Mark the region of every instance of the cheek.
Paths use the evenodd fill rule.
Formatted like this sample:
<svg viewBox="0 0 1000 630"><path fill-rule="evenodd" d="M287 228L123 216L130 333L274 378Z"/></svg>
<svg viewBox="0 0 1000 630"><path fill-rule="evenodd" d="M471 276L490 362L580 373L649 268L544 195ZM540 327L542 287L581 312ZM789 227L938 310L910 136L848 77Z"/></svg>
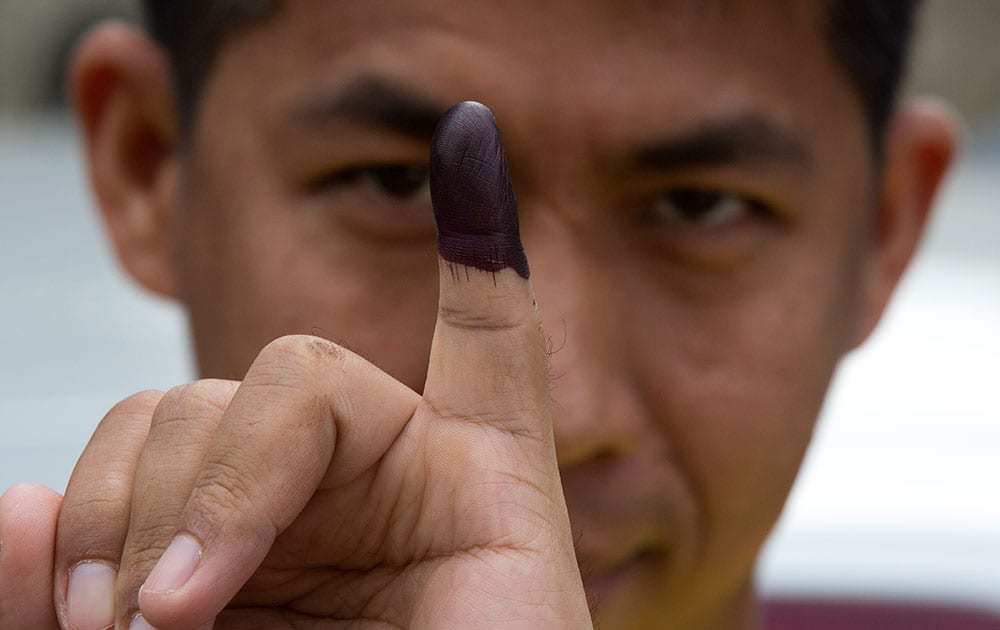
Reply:
<svg viewBox="0 0 1000 630"><path fill-rule="evenodd" d="M846 346L857 278L848 259L850 247L845 239L819 250L804 237L739 279L718 280L717 290L687 295L661 295L658 302L646 300L647 321L636 329L660 331L655 343L634 341L633 348L644 348L649 399L657 400L659 428L675 448L681 469L701 508L705 527L704 566L728 566L738 573L746 570L778 515L798 469L834 369Z"/></svg>
<svg viewBox="0 0 1000 630"><path fill-rule="evenodd" d="M178 236L178 257L183 279L183 299L188 310L202 376L241 377L264 345L285 334L317 334L352 349L418 392L422 388L436 313L437 258L433 243L408 249L374 247L341 230L321 212L303 206L277 187L268 187L266 177L234 179L234 171L223 168L214 173L202 164L200 179L187 183Z"/></svg>
<svg viewBox="0 0 1000 630"><path fill-rule="evenodd" d="M335 230L323 217L305 212L267 212L247 236L248 246L240 248L247 292L242 301L242 308L257 320L256 338L265 343L280 335L294 333L318 335L336 342L359 354L415 390L422 389L436 314L437 257L433 245L405 252L374 250Z"/></svg>

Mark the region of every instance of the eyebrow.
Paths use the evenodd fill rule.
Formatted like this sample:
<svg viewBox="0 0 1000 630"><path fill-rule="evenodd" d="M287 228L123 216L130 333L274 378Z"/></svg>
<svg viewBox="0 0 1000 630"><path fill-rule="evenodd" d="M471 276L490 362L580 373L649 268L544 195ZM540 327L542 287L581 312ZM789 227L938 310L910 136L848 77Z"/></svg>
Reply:
<svg viewBox="0 0 1000 630"><path fill-rule="evenodd" d="M701 124L693 130L679 135L645 143L636 150L629 162L636 169L646 171L664 171L703 166L716 166L735 163L780 163L804 169L812 168L814 164L814 155L797 135L770 118L758 113L745 113L726 119Z"/></svg>
<svg viewBox="0 0 1000 630"><path fill-rule="evenodd" d="M409 87L376 75L363 75L331 93L311 94L303 103L294 109L293 118L308 126L323 126L338 119L381 128L403 135L421 139L430 139L447 106L434 102Z"/></svg>
<svg viewBox="0 0 1000 630"><path fill-rule="evenodd" d="M756 112L747 112L719 120L702 123L693 130L676 135L642 143L627 162L637 170L658 172L739 163L782 163L802 169L810 169L814 164L814 156L801 139L792 131L766 115ZM293 119L309 127L325 126L339 119L374 127L421 140L429 140L448 105L433 100L407 85L376 74L363 74L336 90L311 94L293 109Z"/></svg>

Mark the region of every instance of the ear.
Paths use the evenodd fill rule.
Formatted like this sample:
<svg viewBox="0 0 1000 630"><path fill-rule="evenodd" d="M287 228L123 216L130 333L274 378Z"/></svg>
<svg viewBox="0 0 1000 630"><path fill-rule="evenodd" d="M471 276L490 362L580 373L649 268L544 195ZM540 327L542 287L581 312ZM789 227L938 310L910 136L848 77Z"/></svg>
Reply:
<svg viewBox="0 0 1000 630"><path fill-rule="evenodd" d="M860 345L872 332L885 311L886 306L902 275L911 260L924 232L936 194L957 150L958 134L955 118L943 104L928 99L902 105L891 122L886 140L884 160L871 244L873 254L869 266L863 315L855 344Z"/></svg>
<svg viewBox="0 0 1000 630"><path fill-rule="evenodd" d="M173 263L172 216L177 187L177 125L170 68L166 55L142 32L123 24L109 23L98 27L87 35L75 53L71 68L69 89L83 134L89 177L107 230L120 262L133 279L149 290L166 297L177 297L177 279Z"/></svg>

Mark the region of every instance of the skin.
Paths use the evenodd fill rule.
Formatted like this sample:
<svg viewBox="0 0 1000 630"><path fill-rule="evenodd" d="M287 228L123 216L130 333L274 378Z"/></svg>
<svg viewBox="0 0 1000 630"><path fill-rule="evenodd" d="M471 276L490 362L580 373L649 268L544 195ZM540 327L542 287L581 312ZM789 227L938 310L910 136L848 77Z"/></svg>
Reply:
<svg viewBox="0 0 1000 630"><path fill-rule="evenodd" d="M276 16L227 40L210 74L189 136L177 127L166 60L144 36L117 26L93 33L77 55L73 82L94 186L109 232L125 268L148 289L180 300L188 310L201 374L245 381L211 381L129 399L110 412L79 463L59 512L58 537L51 517L30 528L0 518L0 625L26 609L42 618L55 604L65 624L68 574L82 560L119 568L116 614L124 625L138 608L159 628L192 627L211 619L252 574L237 603L283 607L295 600L309 616L328 615L300 598L315 583L294 564L306 548L332 571L358 560L337 551L359 533L336 515L361 513L381 496L361 481L387 468L385 493L397 495L407 478L434 482L414 505L455 488L483 487L496 471L521 474L498 495L469 489L466 518L439 508L408 537L392 533L356 554L396 549L417 570L387 587L378 613L347 605L338 614L399 622L579 626L585 590L601 627L737 628L752 625L752 567L795 476L838 359L870 334L920 237L932 199L954 149L954 129L942 109L924 103L899 109L887 136L884 163L875 165L866 120L853 87L824 44L820 9L805 3L609 3L596 1L544 3L387 3L378 13L350 4L292 2ZM516 272L453 274L435 255L435 226L426 197L388 197L367 177L330 177L370 164L426 164L430 141L344 118L295 117L322 97L375 74L441 108L469 98L488 103L498 118L518 199L522 239L532 268L530 285ZM199 569L211 576L182 592L137 591L177 531L193 533L206 549ZM468 564L449 546L443 573L431 571L417 551L438 531L479 536L471 546L496 552L485 565ZM712 129L723 138L761 139L698 161L676 141ZM24 579L50 580L9 550L28 546L55 560L54 590L24 589ZM719 193L700 220L677 212L691 209L690 189ZM525 331L499 344L489 336L513 318ZM322 442L331 424L363 439ZM338 347L302 337L267 343L289 333L314 333L338 342ZM57 505L57 498L21 488L40 505ZM440 433L441 417L454 417L462 430ZM500 514L533 514L520 529ZM538 337L531 288L548 341ZM329 402L333 418L317 416L316 400ZM446 312L461 318L450 342ZM468 598L454 588L484 579ZM362 594L373 582L360 580L346 591ZM250 623L235 611L219 623ZM345 374L350 387L330 381L329 373Z"/></svg>

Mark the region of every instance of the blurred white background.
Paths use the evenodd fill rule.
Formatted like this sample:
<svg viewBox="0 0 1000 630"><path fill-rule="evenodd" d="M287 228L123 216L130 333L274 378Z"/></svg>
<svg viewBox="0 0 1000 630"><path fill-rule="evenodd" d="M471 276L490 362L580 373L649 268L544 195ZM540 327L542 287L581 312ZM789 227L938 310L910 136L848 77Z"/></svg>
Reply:
<svg viewBox="0 0 1000 630"><path fill-rule="evenodd" d="M967 124L967 147L945 190L930 232L886 319L871 341L845 361L834 385L799 483L760 565L761 587L768 594L887 596L965 603L1000 611L1000 202L1000 51L993 32L1000 21L1000 3L995 0L939 0L926 7L911 92L938 92L957 104ZM103 413L120 398L143 389L168 387L192 378L183 318L176 308L141 294L117 270L91 207L73 124L58 106L61 62L74 36L99 13L133 14L128 1L0 0L0 364L0 489L28 480L63 489L77 456Z"/></svg>

